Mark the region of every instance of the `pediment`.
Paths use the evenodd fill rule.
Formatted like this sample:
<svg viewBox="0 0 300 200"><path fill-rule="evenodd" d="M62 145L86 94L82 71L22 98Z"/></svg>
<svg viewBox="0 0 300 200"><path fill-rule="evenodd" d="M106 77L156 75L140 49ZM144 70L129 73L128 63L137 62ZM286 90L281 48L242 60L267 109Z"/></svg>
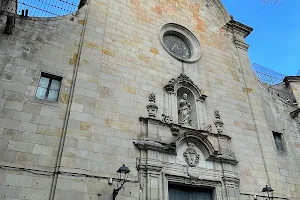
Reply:
<svg viewBox="0 0 300 200"><path fill-rule="evenodd" d="M181 73L177 78L172 78L164 88L167 92L172 93L176 92L177 89L181 86L185 86L191 89L197 98L197 99L201 99L205 100L207 96L203 94L201 89L193 82L191 78L186 75L185 73Z"/></svg>

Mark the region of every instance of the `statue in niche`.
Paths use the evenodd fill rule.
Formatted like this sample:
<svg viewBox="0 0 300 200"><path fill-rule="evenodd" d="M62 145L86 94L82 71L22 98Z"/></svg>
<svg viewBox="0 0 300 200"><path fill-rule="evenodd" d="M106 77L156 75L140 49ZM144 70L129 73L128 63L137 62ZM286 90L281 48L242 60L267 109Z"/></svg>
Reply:
<svg viewBox="0 0 300 200"><path fill-rule="evenodd" d="M179 107L179 111L178 109L179 115L179 124L184 125L191 126L191 122L192 123L190 119L190 107L191 105L187 100L188 95L187 94L183 94L183 99L180 100Z"/></svg>

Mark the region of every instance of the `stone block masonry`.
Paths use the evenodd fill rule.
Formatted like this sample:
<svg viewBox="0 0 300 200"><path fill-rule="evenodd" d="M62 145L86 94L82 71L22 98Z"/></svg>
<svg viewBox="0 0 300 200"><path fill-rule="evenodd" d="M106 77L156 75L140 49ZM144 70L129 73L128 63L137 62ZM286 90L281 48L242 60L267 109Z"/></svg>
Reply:
<svg viewBox="0 0 300 200"><path fill-rule="evenodd" d="M256 79L251 68L244 39L246 30L242 31L235 26L235 41L233 42L232 29L225 26L233 23L219 0L183 0L179 1L171 0L91 0L79 13L53 19L16 19L16 29L12 35L0 34L0 199L61 200L75 199L96 200L111 200L114 186L108 184L107 178L116 178L116 171L123 163L130 168L129 181L119 193L116 199L131 200L168 200L168 183L182 183L188 186L192 178L196 182L202 180L201 184L214 188L217 199L249 199L256 195L263 195L259 192L267 183L275 190L274 195L279 199L299 200L300 187L298 122L289 115L294 108L273 96ZM183 157L184 147L179 141L176 145L176 156L165 153L169 146L160 151L139 149L134 145L133 140L142 140L147 134L156 138L156 148L165 145L165 141L178 141L182 132L176 133L176 127L163 126L162 114L170 114L172 106L164 88L172 78L176 79L184 70L185 74L200 88L202 93L207 96L204 103L206 111L202 110L200 114L205 116L207 128L207 138L214 137L218 132L215 126L215 110L219 111L222 117L224 137L210 145L223 144L222 149L228 148L226 141L231 139L230 148L238 163L234 165L218 162L216 157L205 160L207 146L199 149L199 164L192 168L185 161ZM193 63L181 62L170 55L163 47L159 39L159 30L162 25L169 22L179 24L190 30L200 42L202 56L200 60ZM62 77L60 92L57 103L38 101L35 96L42 72ZM155 123L147 125L148 130L139 119L148 116L147 108L149 93L155 94L158 111ZM272 131L283 133L286 150L285 154L277 153ZM0 16L0 31L5 28L5 17ZM232 176L225 180L221 172L228 173ZM143 169L142 159L146 159L147 170ZM166 166L172 166L173 172Z"/></svg>

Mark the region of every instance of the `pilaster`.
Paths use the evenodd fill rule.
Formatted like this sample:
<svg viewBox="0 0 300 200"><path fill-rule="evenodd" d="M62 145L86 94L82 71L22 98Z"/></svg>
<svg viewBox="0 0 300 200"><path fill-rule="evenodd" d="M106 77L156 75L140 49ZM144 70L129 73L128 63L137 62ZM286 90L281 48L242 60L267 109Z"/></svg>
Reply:
<svg viewBox="0 0 300 200"><path fill-rule="evenodd" d="M260 181L270 185L272 181L269 177L268 168L273 168L279 166L272 166L266 161L265 156L269 153L265 151L266 147L272 148L272 133L269 129L267 123L264 111L263 110L263 103L261 99L261 94L259 88L257 79L254 74L248 55L248 50L249 46L244 39L251 33L253 29L246 25L236 21L232 17L229 23L227 23L225 27L228 31L232 33L233 44L234 44L236 48L237 58L237 66L241 75L242 79L241 81L244 85L242 90L246 93L247 101L248 106L249 104L250 113L252 117L251 122L254 125L253 130L256 134L257 142L258 149L257 150L261 155L261 163L263 163L264 168L262 172L266 178ZM226 190L230 199L237 199L236 194L236 190L234 184L232 184L232 181L226 181ZM253 189L258 192L264 185L255 185ZM269 142L265 142L263 148L261 141L262 139ZM247 183L241 182L241 186L242 185ZM276 163L275 158L272 163ZM246 164L247 164L247 161L242 161ZM242 182L245 179L241 178Z"/></svg>

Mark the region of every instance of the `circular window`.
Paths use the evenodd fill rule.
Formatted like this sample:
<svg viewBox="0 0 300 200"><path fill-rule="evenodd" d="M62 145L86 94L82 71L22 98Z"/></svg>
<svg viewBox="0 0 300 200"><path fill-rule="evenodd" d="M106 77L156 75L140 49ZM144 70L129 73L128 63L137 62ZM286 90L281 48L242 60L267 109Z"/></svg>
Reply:
<svg viewBox="0 0 300 200"><path fill-rule="evenodd" d="M172 53L177 57L181 59L189 59L191 56L191 51L188 44L180 37L173 34L167 34L163 36L163 42L168 50Z"/></svg>
<svg viewBox="0 0 300 200"><path fill-rule="evenodd" d="M168 24L163 25L160 30L160 40L163 46L167 52L177 59L181 61L190 62L194 62L200 59L201 55L201 51L200 44L196 37L187 29L180 25L172 23L168 23Z"/></svg>

